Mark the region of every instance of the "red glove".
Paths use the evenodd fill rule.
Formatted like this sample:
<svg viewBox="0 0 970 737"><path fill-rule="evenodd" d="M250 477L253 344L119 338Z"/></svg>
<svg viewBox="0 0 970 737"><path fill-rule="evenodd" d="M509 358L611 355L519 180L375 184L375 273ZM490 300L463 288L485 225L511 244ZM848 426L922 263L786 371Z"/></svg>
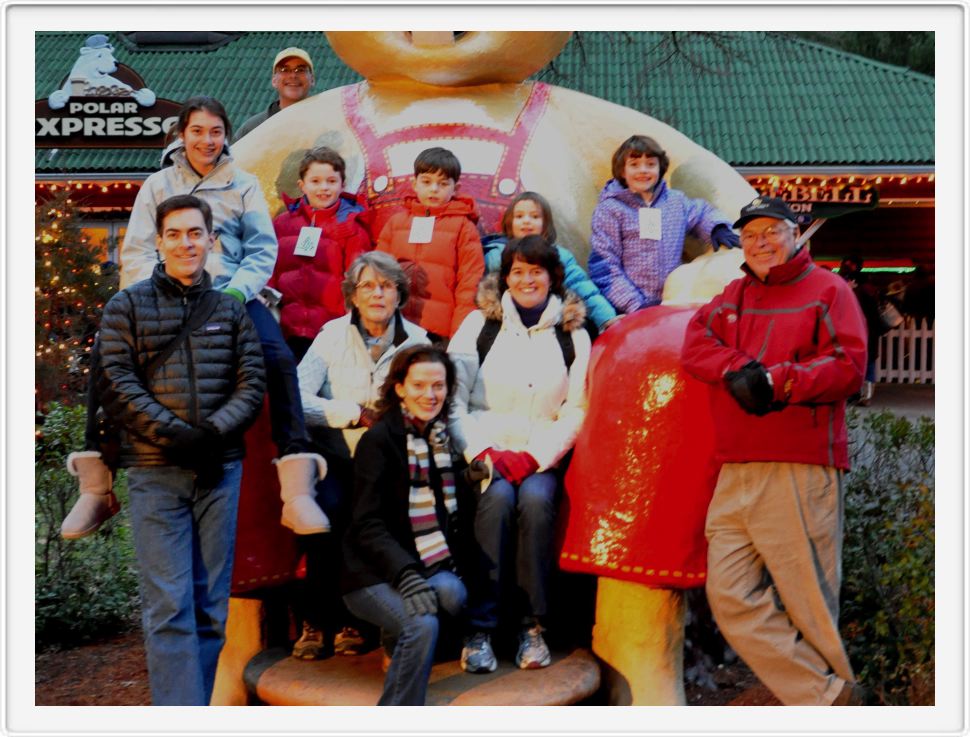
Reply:
<svg viewBox="0 0 970 737"><path fill-rule="evenodd" d="M504 478L512 483L518 483L513 478L514 472L511 470L515 463L515 459L516 453L508 450L500 450L490 447L478 454L475 459L483 461L487 458L491 459L494 470Z"/></svg>
<svg viewBox="0 0 970 737"><path fill-rule="evenodd" d="M477 455L474 459L476 461L485 461L487 457L491 457L493 460L493 464L497 453L500 453L494 449L490 447L484 450Z"/></svg>
<svg viewBox="0 0 970 737"><path fill-rule="evenodd" d="M530 475L539 469L539 463L527 452L502 451L499 457L493 456L494 467L506 480L515 485L519 485Z"/></svg>

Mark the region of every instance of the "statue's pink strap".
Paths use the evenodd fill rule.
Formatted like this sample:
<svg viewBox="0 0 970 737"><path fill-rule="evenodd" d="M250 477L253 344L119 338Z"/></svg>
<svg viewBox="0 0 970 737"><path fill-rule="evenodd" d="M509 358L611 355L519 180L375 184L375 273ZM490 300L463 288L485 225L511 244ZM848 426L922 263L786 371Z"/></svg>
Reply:
<svg viewBox="0 0 970 737"><path fill-rule="evenodd" d="M522 158L548 103L550 92L548 85L537 82L533 85L528 99L516 119L510 132L503 131L490 127L472 124L448 123L432 123L403 127L379 136L362 112L359 99L360 83L342 88L342 103L346 119L364 154L366 169L367 199L386 196L394 188L387 153L389 146L413 140L456 139L485 140L503 145L503 154L490 188L490 195L501 198L497 184L504 179L512 179L520 190L519 180ZM387 188L380 193L373 191L372 182L381 175L389 179Z"/></svg>

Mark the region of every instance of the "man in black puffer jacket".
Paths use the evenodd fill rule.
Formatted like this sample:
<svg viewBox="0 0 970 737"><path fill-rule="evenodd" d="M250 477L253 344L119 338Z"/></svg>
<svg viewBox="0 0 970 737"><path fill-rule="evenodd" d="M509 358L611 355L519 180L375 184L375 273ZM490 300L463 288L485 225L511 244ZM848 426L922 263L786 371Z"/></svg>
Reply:
<svg viewBox="0 0 970 737"><path fill-rule="evenodd" d="M100 337L103 374L100 381L102 406L112 421L122 428L121 466L129 468L130 515L140 576L145 641L153 704L208 705L211 696L218 657L224 642L245 431L258 414L266 385L260 341L244 307L231 295L213 290L204 266L213 244L212 213L206 202L187 194L166 199L157 207L157 247L162 260L150 278L117 293L105 306Z"/></svg>

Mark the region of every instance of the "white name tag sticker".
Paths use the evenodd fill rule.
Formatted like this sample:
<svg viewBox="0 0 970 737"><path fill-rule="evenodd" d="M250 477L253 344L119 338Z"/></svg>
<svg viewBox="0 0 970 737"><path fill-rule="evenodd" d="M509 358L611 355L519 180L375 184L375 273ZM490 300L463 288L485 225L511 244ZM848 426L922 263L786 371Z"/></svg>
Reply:
<svg viewBox="0 0 970 737"><path fill-rule="evenodd" d="M413 217L408 243L431 243L435 220L435 216L430 216L426 217Z"/></svg>
<svg viewBox="0 0 970 737"><path fill-rule="evenodd" d="M639 234L642 239L660 240L662 233L661 211L655 208L643 207L639 209Z"/></svg>
<svg viewBox="0 0 970 737"><path fill-rule="evenodd" d="M322 228L307 226L302 227L293 253L298 256L313 257L317 250L322 232Z"/></svg>

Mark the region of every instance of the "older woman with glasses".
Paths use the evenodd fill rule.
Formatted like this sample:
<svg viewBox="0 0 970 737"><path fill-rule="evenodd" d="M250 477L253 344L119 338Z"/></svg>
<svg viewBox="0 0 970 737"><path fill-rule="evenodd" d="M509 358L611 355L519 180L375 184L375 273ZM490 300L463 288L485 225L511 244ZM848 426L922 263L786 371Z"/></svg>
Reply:
<svg viewBox="0 0 970 737"><path fill-rule="evenodd" d="M348 520L350 491L353 486L352 458L361 435L376 419L375 408L393 357L407 347L429 343L425 330L401 317L400 310L409 297L409 281L394 256L374 250L358 256L346 273L342 288L348 313L323 325L298 367L301 398L308 428L315 446L327 458L329 470L326 478L317 485L317 501L330 519L334 535L304 536L307 559L306 598L297 608L304 621L303 634L294 647L294 658L315 659L324 656L330 649L343 610L338 591L339 541ZM358 644L352 633L343 632L341 640Z"/></svg>

